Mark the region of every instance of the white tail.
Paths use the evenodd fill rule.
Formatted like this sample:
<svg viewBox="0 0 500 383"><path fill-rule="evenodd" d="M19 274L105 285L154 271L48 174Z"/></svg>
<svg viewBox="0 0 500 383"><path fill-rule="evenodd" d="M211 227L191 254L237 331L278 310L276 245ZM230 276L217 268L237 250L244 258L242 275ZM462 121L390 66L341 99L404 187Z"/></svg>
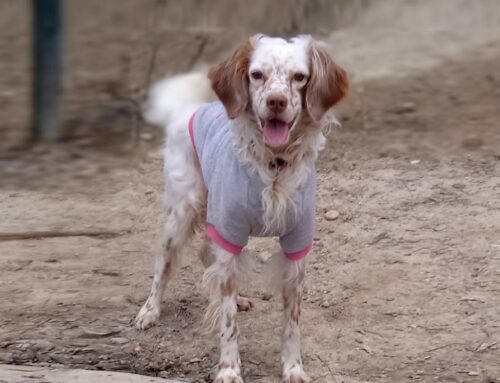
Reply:
<svg viewBox="0 0 500 383"><path fill-rule="evenodd" d="M145 119L150 123L164 126L170 124L182 110L187 107L191 109L195 106L208 101L215 100L215 95L213 94L209 80L204 72L196 72L194 73L180 74L160 81L152 86L148 99L145 106L144 115Z"/></svg>

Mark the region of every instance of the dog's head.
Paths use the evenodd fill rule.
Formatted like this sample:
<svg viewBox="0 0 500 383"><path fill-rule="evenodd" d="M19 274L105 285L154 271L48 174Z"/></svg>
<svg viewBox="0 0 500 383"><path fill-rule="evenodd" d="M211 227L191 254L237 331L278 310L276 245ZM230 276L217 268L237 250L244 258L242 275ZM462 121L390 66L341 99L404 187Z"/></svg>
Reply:
<svg viewBox="0 0 500 383"><path fill-rule="evenodd" d="M348 88L348 80L346 71L337 65L324 48L309 36L300 36L287 40L258 35L252 37L237 49L232 56L212 68L208 74L213 89L225 107L229 118L233 119L244 113L253 114L258 122L255 127L261 130L266 145L272 148L286 147L295 131L306 128L304 122L308 121L319 122L326 112L346 95Z"/></svg>

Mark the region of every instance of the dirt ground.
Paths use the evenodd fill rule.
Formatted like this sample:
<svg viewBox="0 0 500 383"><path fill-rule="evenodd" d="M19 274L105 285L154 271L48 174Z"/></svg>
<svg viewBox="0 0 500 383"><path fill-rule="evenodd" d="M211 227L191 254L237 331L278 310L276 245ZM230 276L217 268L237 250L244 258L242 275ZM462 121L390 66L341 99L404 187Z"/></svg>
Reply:
<svg viewBox="0 0 500 383"><path fill-rule="evenodd" d="M500 382L500 64L500 35L499 10L473 8L454 14L465 2L456 1L458 8L443 9L431 2L420 2L421 7L390 15L393 24L382 23L383 17L375 13L357 25L332 34L329 41L354 80L351 96L338 110L344 127L332 133L318 163L319 183L315 253L309 264L303 310L303 351L305 367L314 382ZM152 259L161 222L162 165L160 155L161 139L144 140L134 152L97 149L77 140L58 147L39 146L26 150L0 153L0 363L50 365L60 364L79 368L127 371L156 376L186 378L193 382L208 382L217 359L217 338L200 330L206 299L199 285L203 270L195 256L188 256L166 292L160 325L143 333L132 328L133 319L150 290ZM242 292L256 303L254 311L239 314L243 371L245 382L277 382L279 375L280 298L265 285L266 253L277 247L273 240L251 241L246 256L255 258L255 275ZM433 28L418 26L400 29L406 18L457 20L458 15L468 22L460 28L450 21ZM336 220L327 220L324 214L332 209L340 213ZM23 233L27 238L11 238L7 233ZM38 239L29 238L41 230L48 232Z"/></svg>

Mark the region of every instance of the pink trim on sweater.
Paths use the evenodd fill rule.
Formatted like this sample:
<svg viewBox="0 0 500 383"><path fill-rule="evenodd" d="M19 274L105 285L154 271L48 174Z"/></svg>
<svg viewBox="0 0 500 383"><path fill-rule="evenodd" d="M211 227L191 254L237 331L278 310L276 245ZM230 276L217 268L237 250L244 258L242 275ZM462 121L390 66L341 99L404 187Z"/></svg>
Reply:
<svg viewBox="0 0 500 383"><path fill-rule="evenodd" d="M222 237L216 229L212 224L209 224L207 228L207 236L218 245L225 250L235 255L239 255L242 252L243 248L233 244Z"/></svg>
<svg viewBox="0 0 500 383"><path fill-rule="evenodd" d="M196 149L194 137L194 133L193 129L194 129L193 123L196 112L194 113L193 113L189 120L188 125L188 131L193 149L195 154L196 160L196 166L201 169L201 165L198 154Z"/></svg>
<svg viewBox="0 0 500 383"><path fill-rule="evenodd" d="M188 124L188 130L190 138L193 147L194 148L196 153L196 150L194 138L193 126L193 122L195 115L195 113L193 113L190 118Z"/></svg>
<svg viewBox="0 0 500 383"><path fill-rule="evenodd" d="M312 249L313 245L311 244L303 250L301 251L290 253L286 253L285 251L285 256L290 260L297 261L295 260L299 260L305 257Z"/></svg>

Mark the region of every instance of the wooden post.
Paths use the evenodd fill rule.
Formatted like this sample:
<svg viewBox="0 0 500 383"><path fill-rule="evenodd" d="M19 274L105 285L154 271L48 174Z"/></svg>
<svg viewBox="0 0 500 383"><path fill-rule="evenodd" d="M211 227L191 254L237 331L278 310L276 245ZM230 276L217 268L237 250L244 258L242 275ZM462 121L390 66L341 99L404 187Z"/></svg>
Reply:
<svg viewBox="0 0 500 383"><path fill-rule="evenodd" d="M37 141L55 141L58 137L60 132L61 112L62 47L62 0L32 0L33 22L33 66L34 70L33 77L33 138Z"/></svg>

